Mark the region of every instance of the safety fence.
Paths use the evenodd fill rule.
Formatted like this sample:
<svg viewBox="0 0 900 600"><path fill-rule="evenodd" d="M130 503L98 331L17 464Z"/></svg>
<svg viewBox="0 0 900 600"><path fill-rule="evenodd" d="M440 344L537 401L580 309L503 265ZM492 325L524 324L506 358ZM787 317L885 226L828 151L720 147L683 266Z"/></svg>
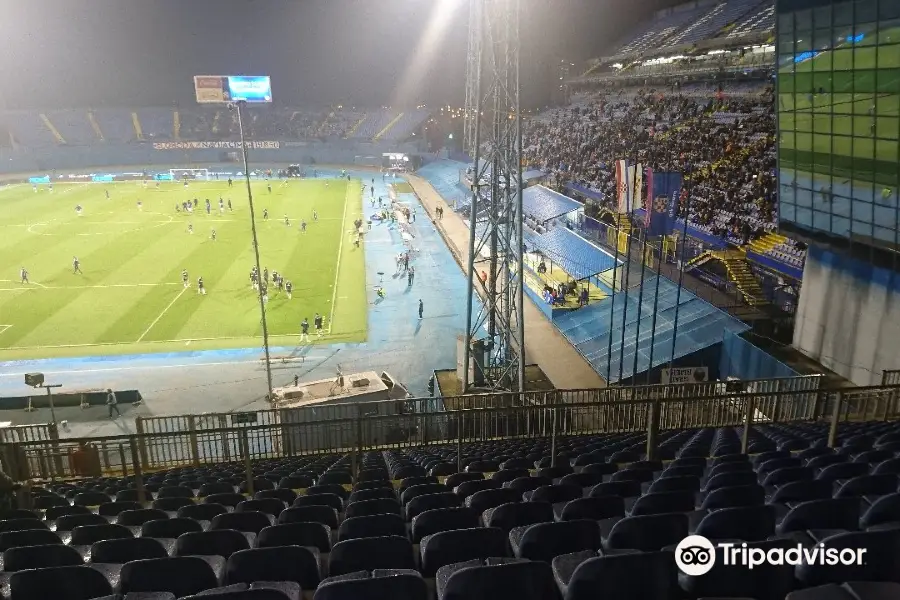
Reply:
<svg viewBox="0 0 900 600"><path fill-rule="evenodd" d="M365 451L467 443L516 438L530 439L626 432L646 432L647 455L655 456L659 431L714 427L740 427L746 443L748 432L755 426L773 423L831 422L831 444L837 439L841 423L896 419L900 414L900 385L842 389L820 389L818 377L796 378L743 383L743 391L726 393L723 383L692 385L490 394L428 399L336 404L313 408L260 411L247 413L146 418L139 421L138 434L78 440L60 439L20 440L0 444L0 454L6 471L22 479L58 480L79 475L73 456L82 441L89 442L98 456L102 472L114 476L173 467L320 454L350 454L355 457Z"/></svg>

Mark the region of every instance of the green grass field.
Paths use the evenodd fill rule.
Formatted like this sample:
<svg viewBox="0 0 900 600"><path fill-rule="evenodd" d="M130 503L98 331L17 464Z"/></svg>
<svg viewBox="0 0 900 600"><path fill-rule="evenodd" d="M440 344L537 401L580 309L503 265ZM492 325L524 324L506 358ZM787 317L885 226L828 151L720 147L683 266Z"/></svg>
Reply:
<svg viewBox="0 0 900 600"><path fill-rule="evenodd" d="M810 53L799 62L779 68L778 104L780 137L779 150L782 168L795 168L800 171L826 174L889 185L896 184L900 124L900 29L889 29L867 37L859 44L848 44L814 55ZM862 45L877 42L883 45Z"/></svg>
<svg viewBox="0 0 900 600"><path fill-rule="evenodd" d="M162 183L159 188L133 183L55 185L52 192L42 185L36 194L28 184L0 191L0 360L66 356L84 356L262 346L258 298L248 279L254 259L246 188L237 182L231 189L223 182L192 182L186 190L180 183ZM360 181L292 180L285 184L275 180L271 194L263 181L254 184L253 191L262 266L293 281L293 300L270 285L267 320L272 346L298 344L299 321L318 312L326 318L324 342L363 341L366 336L366 299L363 249L356 247L350 234L361 211ZM200 204L191 215L175 211L175 204L197 196ZM218 210L218 196L232 200L233 212ZM202 275L208 294L199 296L195 282ZM73 256L78 256L84 274L73 274ZM189 270L190 288L181 285L181 269ZM31 284L20 283L20 268L27 268ZM299 233L300 219L308 221L307 233ZM212 201L212 214L206 215L204 199ZM75 205L83 207L83 216L76 216ZM262 213L267 207L270 219L263 220ZM313 223L313 210L318 211L318 221ZM218 239L210 239L214 228Z"/></svg>

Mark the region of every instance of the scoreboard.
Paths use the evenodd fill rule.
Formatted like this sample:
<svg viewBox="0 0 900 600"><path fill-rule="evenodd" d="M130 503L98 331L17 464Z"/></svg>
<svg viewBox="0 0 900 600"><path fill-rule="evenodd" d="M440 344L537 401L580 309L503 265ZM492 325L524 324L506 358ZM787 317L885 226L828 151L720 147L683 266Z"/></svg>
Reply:
<svg viewBox="0 0 900 600"><path fill-rule="evenodd" d="M269 76L194 76L195 93L197 102L201 104L226 103L237 101L244 101L250 103L272 103L271 81Z"/></svg>

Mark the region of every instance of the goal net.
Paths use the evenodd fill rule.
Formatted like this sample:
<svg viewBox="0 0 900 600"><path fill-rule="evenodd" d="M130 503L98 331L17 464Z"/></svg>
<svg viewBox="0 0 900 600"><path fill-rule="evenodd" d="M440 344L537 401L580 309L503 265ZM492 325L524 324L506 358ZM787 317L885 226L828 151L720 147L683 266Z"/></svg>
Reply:
<svg viewBox="0 0 900 600"><path fill-rule="evenodd" d="M204 168L200 169L186 168L179 168L177 169L170 169L170 173L174 181L191 180L208 180L209 176L208 169Z"/></svg>

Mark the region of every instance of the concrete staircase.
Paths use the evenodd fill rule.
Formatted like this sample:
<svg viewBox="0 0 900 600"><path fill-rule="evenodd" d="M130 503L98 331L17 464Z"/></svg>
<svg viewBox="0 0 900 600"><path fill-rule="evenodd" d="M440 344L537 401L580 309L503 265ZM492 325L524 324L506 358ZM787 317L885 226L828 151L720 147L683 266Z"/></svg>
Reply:
<svg viewBox="0 0 900 600"><path fill-rule="evenodd" d="M373 140L376 141L380 140L385 134L399 122L405 113L401 112L393 119L380 131L374 136Z"/></svg>
<svg viewBox="0 0 900 600"><path fill-rule="evenodd" d="M345 139L349 139L353 137L353 136L363 123L365 122L368 117L368 113L366 113L345 135Z"/></svg>
<svg viewBox="0 0 900 600"><path fill-rule="evenodd" d="M769 233L759 238L754 240L749 244L752 251L758 254L765 254L777 246L786 242L787 238L781 235L773 233Z"/></svg>
<svg viewBox="0 0 900 600"><path fill-rule="evenodd" d="M93 111L88 111L87 116L92 129L94 133L100 141L104 141L105 138L98 122L95 117Z"/></svg>
<svg viewBox="0 0 900 600"><path fill-rule="evenodd" d="M173 139L180 140L180 135L181 125L180 114L178 110L173 110Z"/></svg>
<svg viewBox="0 0 900 600"><path fill-rule="evenodd" d="M40 113L39 117L43 123L51 133L59 144L66 144L65 140L57 128L53 124L45 113Z"/></svg>
<svg viewBox="0 0 900 600"><path fill-rule="evenodd" d="M144 137L139 117L137 112L132 112L131 115L132 125L135 133L136 139L143 141Z"/></svg>

